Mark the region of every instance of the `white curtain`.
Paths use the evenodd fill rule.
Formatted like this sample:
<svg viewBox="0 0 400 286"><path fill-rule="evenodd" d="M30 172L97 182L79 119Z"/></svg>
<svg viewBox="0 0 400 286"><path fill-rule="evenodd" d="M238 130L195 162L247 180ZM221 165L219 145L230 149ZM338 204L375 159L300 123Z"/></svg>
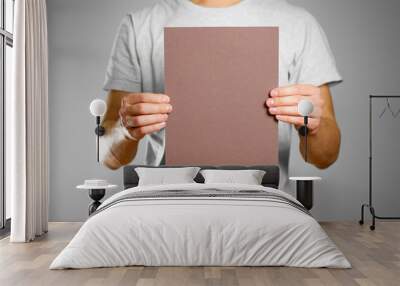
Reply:
<svg viewBox="0 0 400 286"><path fill-rule="evenodd" d="M45 0L16 0L15 5L14 44L14 93L7 99L9 108L6 114L6 147L7 153L6 162L8 170L5 179L10 181L8 185L11 189L11 231L10 242L26 242L30 241L46 232L48 228L48 187L49 183L48 154L48 56L46 4Z"/></svg>

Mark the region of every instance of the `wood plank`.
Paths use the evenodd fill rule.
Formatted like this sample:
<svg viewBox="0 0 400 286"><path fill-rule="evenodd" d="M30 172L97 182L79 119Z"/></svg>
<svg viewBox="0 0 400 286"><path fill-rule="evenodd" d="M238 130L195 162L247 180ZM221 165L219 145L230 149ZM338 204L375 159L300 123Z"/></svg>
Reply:
<svg viewBox="0 0 400 286"><path fill-rule="evenodd" d="M52 271L48 269L50 263L67 244L80 227L82 223L49 223L50 232L32 243L24 244L10 244L8 238L0 240L0 285L8 286L27 285L31 286L62 285L70 286L75 285L125 285L148 286L178 286L182 285L207 286L226 285L230 286L303 285L307 286L332 285L390 286L400 284L400 224L396 222L380 222L375 232L371 232L367 226L360 226L354 222L321 223L321 225L331 238L345 254L352 264L353 268L348 270L334 269L314 269L274 267L126 267Z"/></svg>

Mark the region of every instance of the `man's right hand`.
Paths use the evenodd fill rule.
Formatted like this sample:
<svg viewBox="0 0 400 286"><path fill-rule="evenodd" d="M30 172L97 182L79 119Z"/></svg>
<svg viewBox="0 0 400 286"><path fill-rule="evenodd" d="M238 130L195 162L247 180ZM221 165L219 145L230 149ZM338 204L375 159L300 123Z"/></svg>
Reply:
<svg viewBox="0 0 400 286"><path fill-rule="evenodd" d="M158 131L166 126L169 114L172 110L172 106L170 103L170 99L167 95L150 93L132 93L125 95L122 99L119 114L122 123L128 130L131 136L138 140L144 137L146 135Z"/></svg>

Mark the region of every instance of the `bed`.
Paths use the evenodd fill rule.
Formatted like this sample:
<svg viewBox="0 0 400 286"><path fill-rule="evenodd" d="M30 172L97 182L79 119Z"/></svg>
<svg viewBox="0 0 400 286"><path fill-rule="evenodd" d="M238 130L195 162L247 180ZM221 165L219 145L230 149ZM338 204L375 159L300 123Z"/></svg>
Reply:
<svg viewBox="0 0 400 286"><path fill-rule="evenodd" d="M279 181L279 168L275 166L254 166L250 167L236 166L201 166L200 169L249 170L265 170L261 185L204 183L204 179L200 173L195 177L195 183L138 186L139 178L135 170L136 166L124 167L124 190L105 200L95 213L91 215L71 241L50 265L50 269L108 267L140 265L149 266L282 266L316 268L322 267L337 268L351 268L349 262L307 210L292 196L278 189ZM167 166L155 168L169 168Z"/></svg>

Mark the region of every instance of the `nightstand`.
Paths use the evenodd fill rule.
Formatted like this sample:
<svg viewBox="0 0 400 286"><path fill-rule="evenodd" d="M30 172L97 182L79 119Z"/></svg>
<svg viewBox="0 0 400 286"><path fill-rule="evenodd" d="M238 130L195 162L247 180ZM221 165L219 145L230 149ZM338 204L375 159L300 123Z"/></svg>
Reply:
<svg viewBox="0 0 400 286"><path fill-rule="evenodd" d="M85 180L85 184L76 186L77 189L82 190L88 190L89 197L94 201L88 207L89 216L94 212L97 210L97 209L101 204L100 200L104 197L107 189L113 189L117 187L117 185L108 184L106 180L100 180L96 179L92 180Z"/></svg>
<svg viewBox="0 0 400 286"><path fill-rule="evenodd" d="M289 179L292 181L296 181L296 199L304 205L304 206L307 210L311 210L313 206L313 187L314 181L318 181L323 179L320 177L290 177Z"/></svg>

